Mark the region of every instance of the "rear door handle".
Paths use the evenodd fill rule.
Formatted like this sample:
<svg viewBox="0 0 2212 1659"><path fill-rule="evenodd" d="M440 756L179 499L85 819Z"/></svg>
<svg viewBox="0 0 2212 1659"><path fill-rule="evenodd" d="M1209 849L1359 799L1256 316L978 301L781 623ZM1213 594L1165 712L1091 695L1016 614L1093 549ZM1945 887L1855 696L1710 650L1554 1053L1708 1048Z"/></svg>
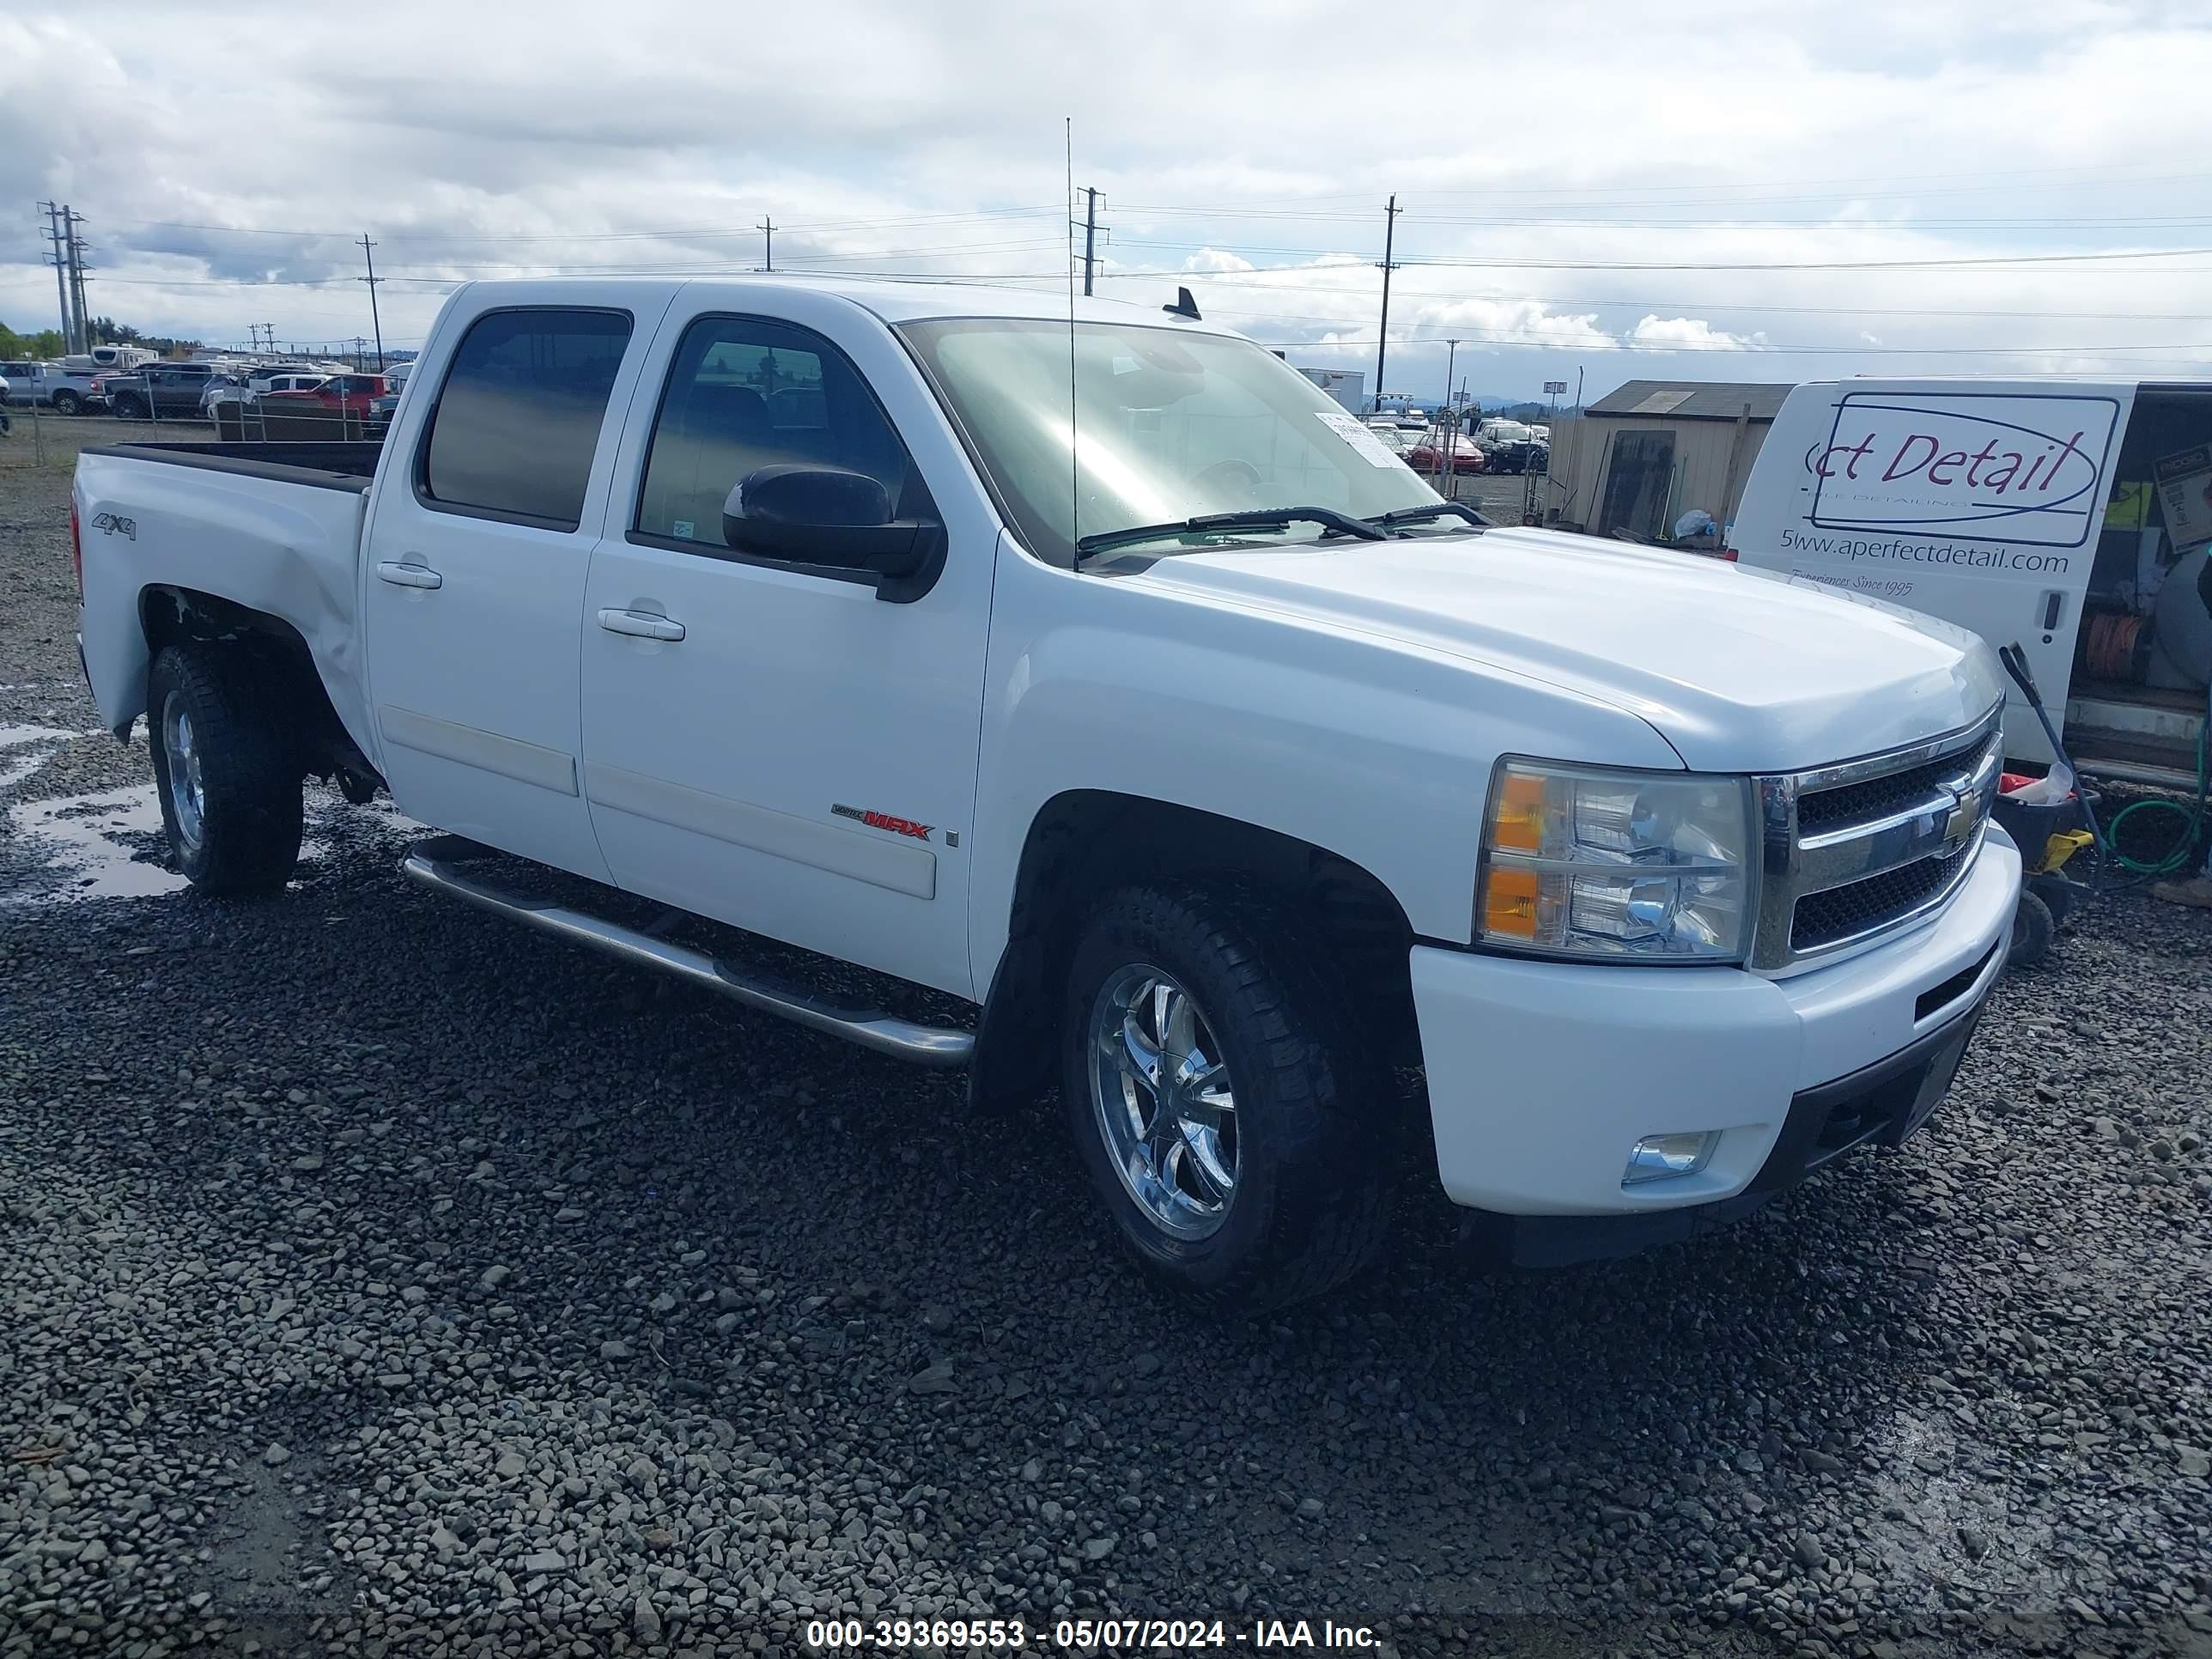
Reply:
<svg viewBox="0 0 2212 1659"><path fill-rule="evenodd" d="M382 561L376 567L376 574L380 580L397 586L425 589L437 589L442 586L442 574L417 563Z"/></svg>
<svg viewBox="0 0 2212 1659"><path fill-rule="evenodd" d="M599 625L605 630L620 635L671 642L679 642L686 637L684 624L665 617L625 609L601 608L598 613Z"/></svg>

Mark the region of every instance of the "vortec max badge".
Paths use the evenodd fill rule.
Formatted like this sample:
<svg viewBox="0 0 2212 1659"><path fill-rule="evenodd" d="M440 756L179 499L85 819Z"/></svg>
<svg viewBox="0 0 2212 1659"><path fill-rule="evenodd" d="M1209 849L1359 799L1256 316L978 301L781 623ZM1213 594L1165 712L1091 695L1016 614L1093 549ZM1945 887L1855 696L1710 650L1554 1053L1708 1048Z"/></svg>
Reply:
<svg viewBox="0 0 2212 1659"><path fill-rule="evenodd" d="M890 831L924 841L930 840L933 827L902 817L838 804L832 804L833 814L860 822L870 827Z"/></svg>

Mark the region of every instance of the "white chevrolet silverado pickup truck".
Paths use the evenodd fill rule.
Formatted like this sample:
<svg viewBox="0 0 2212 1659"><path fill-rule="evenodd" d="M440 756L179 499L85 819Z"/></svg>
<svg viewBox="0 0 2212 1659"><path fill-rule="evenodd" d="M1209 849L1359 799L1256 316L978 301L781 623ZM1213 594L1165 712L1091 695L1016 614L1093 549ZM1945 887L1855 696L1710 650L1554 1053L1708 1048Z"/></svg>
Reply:
<svg viewBox="0 0 2212 1659"><path fill-rule="evenodd" d="M2003 957L2021 876L2017 851L1990 820L2002 686L1990 652L1964 630L1696 556L1469 521L1286 363L1194 313L979 289L765 278L476 283L451 296L380 445L126 445L85 451L75 484L82 658L106 725L126 740L143 714L175 865L215 893L281 887L298 855L304 776L326 776L444 832L406 856L405 875L502 915L918 1063L965 1066L978 1108L1060 1097L1094 1186L1142 1264L1223 1310L1262 1308L1332 1286L1380 1250L1394 1158L1411 1132L1450 1197L1522 1262L1613 1255L1745 1213L1849 1148L1911 1135L1946 1091ZM975 1004L973 1022L838 1006L746 963L752 934ZM648 902L722 943L701 946L618 918Z"/></svg>

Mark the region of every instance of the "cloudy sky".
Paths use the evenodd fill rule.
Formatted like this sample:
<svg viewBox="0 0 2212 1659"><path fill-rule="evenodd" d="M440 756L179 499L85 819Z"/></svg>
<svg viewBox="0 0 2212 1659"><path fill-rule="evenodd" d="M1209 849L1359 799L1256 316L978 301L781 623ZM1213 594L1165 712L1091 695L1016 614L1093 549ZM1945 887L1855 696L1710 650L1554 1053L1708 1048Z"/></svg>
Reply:
<svg viewBox="0 0 2212 1659"><path fill-rule="evenodd" d="M1206 312L1313 363L1374 369L1386 198L1398 196L1388 388L1441 396L1449 337L1472 391L1519 395L1585 371L1591 397L1633 376L1783 381L1864 373L2212 374L2212 12L2203 5L1960 0L1628 0L1510 8L1131 0L1108 6L664 0L313 6L246 0L141 4L0 0L0 321L30 329L58 319L34 202L62 198L87 218L94 308L147 330L229 344L273 322L278 341L337 342L371 328L356 237L374 238L386 344L413 345L458 280L556 271L714 272L757 269L772 217L776 267L1058 283L1067 268L1062 118L1073 118L1075 183L1103 192L1103 293L1156 303L1187 282Z"/></svg>

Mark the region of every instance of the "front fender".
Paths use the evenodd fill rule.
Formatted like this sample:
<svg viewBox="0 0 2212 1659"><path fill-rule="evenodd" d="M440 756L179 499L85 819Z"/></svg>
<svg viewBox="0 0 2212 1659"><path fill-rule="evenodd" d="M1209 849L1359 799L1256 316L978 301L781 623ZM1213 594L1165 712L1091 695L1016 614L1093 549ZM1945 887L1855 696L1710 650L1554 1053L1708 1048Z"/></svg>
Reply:
<svg viewBox="0 0 2212 1659"><path fill-rule="evenodd" d="M978 983L988 983L1006 945L1020 860L1029 831L1045 804L1068 790L1108 791L1182 805L1288 836L1338 855L1371 874L1395 896L1417 935L1459 942L1471 937L1476 856L1488 776L1504 753L1671 769L1681 763L1664 738L1638 717L1583 695L1419 646L1257 611L1131 578L1077 574L1043 566L1002 538L985 695L969 945Z"/></svg>

